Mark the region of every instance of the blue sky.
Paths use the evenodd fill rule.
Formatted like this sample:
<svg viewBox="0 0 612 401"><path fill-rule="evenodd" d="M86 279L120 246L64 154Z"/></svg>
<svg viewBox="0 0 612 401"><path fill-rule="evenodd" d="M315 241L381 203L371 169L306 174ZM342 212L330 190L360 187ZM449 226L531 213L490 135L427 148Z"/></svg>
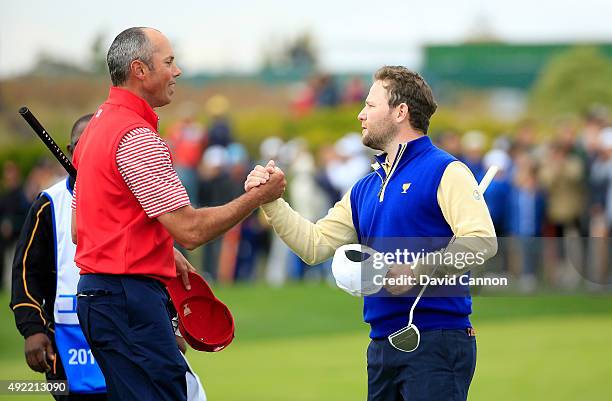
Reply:
<svg viewBox="0 0 612 401"><path fill-rule="evenodd" d="M493 32L500 39L512 42L612 41L612 2L587 0L565 4L561 1L541 0L486 1L478 0L452 1L408 1L394 2L313 0L298 2L274 0L245 1L239 0L209 1L151 1L139 3L130 0L93 2L67 0L47 1L3 1L0 10L0 78L17 74L29 68L42 51L84 63L93 39L98 33L104 33L108 46L117 33L129 26L150 26L158 28L170 38L175 48L179 65L188 72L200 70L217 71L252 71L259 65L262 49L282 43L306 30L312 33L318 45L323 67L332 71L371 71L383 64L403 64L414 68L419 66L421 45L428 43L460 43L475 31L483 29Z"/></svg>

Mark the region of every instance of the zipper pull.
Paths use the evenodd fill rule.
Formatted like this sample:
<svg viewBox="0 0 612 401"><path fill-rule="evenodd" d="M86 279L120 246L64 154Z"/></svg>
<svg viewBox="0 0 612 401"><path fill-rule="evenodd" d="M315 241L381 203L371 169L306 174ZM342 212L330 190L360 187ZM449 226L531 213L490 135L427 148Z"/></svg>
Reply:
<svg viewBox="0 0 612 401"><path fill-rule="evenodd" d="M384 197L384 191L383 193L388 177L386 177L384 181L382 183L379 189L377 196L379 200L379 202L383 202L382 201Z"/></svg>

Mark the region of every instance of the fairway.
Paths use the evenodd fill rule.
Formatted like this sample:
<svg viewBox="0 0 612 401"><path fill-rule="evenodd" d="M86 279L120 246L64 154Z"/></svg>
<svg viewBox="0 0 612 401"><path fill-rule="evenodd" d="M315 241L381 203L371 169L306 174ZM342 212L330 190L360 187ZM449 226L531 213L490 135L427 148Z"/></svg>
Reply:
<svg viewBox="0 0 612 401"><path fill-rule="evenodd" d="M317 285L305 285L274 289L261 286L218 289L218 295L232 307L237 323L237 339L228 349L216 354L201 353L190 350L188 356L192 365L201 378L211 401L282 401L345 401L364 400L366 392L365 350L368 342L366 325L361 322L361 304L359 299L349 297L337 290ZM512 298L478 297L474 299L473 321L478 333L478 364L469 400L608 400L612 390L612 383L609 379L612 348L607 333L612 333L612 297L573 296L519 297ZM0 360L0 379L34 378L38 376L28 371L22 357L22 342L14 327L7 307L0 312L2 349ZM52 399L48 396L19 396L18 401ZM8 301L5 294L0 300L6 305ZM0 396L0 399L12 399L16 397Z"/></svg>

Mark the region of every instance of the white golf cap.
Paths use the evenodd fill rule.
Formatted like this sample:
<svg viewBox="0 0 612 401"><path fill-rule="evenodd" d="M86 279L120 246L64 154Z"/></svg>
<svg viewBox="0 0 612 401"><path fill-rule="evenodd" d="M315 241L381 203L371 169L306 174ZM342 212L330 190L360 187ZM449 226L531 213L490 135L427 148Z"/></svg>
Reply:
<svg viewBox="0 0 612 401"><path fill-rule="evenodd" d="M388 268L387 266L378 266L374 264L375 255L376 251L364 245L358 244L349 244L339 247L336 251L332 263L332 272L336 281L337 286L346 292L354 296L373 295L382 289L382 280L386 275Z"/></svg>

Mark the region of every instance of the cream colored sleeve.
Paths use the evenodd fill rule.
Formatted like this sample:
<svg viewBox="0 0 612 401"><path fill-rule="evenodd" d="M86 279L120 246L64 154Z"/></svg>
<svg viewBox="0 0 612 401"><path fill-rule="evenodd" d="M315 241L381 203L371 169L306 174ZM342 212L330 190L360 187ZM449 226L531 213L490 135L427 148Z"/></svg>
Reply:
<svg viewBox="0 0 612 401"><path fill-rule="evenodd" d="M353 225L349 190L345 196L331 208L326 216L314 223L304 218L291 208L282 198L262 206L265 218L274 229L277 235L305 262L310 265L317 264L332 257L336 249L342 245L357 242L357 236Z"/></svg>
<svg viewBox="0 0 612 401"><path fill-rule="evenodd" d="M478 189L478 184L473 175L466 165L458 161L449 164L443 174L437 193L437 200L443 215L453 232L455 239L444 252L444 260L460 261L463 256L458 254L480 256L474 260L480 261L489 259L497 253L497 242L495 230L484 198ZM440 258L428 258L429 260L422 260L416 267L416 274L430 274L434 266L438 266L435 272L435 276L447 274L463 274L479 264L461 262L461 267L451 264L439 264Z"/></svg>

